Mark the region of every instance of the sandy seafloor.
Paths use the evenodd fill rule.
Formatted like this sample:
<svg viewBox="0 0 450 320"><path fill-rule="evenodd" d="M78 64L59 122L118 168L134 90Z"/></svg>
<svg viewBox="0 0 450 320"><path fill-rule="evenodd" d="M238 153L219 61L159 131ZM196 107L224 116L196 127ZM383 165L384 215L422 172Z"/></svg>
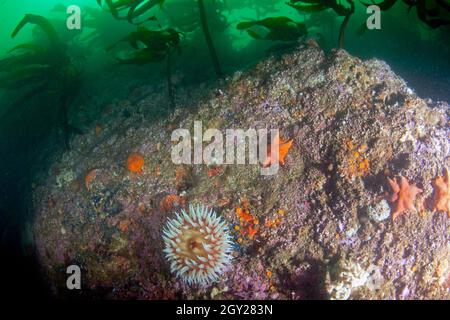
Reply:
<svg viewBox="0 0 450 320"><path fill-rule="evenodd" d="M194 90L177 91L177 110L155 120L155 110L168 101L165 92L155 92L143 86L140 98L120 101L110 106L99 121L84 134L73 138L72 150L55 154L51 168L34 182L33 201L38 214L31 230L43 273L56 296L65 297L66 267L74 263L81 267L83 276L82 296L120 299L450 299L450 219L448 211L436 210L434 181L450 166L449 109L448 103L423 100L381 60L362 61L340 50L327 55L312 43L302 46L294 53L261 62L248 72L239 72L212 88L201 86ZM235 248L232 263L216 282L204 287L190 286L171 274L163 253L162 230L166 220L187 204L203 204L214 209L229 224ZM293 143L277 175L261 176L261 165L229 165L217 167L202 165L175 165L171 160L171 132L177 128L192 128L194 120L201 120L204 128L279 128L284 140L292 139ZM421 190L410 202L410 208L392 219L396 206L388 178L399 180L401 176ZM142 173L129 172L126 159L133 153L142 155L145 160ZM244 223L236 213L236 208L246 209L255 220Z"/></svg>

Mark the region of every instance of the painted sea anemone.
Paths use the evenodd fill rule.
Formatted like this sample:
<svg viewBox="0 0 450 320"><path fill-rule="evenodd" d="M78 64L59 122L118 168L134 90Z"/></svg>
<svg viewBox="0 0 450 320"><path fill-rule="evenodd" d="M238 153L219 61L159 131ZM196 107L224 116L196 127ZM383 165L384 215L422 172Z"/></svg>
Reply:
<svg viewBox="0 0 450 320"><path fill-rule="evenodd" d="M212 209L208 209L202 205L194 207L190 204L188 214L185 210L181 210L181 214L177 213L175 218L168 220L163 231L163 237L165 244L164 252L169 263L171 272L188 284L193 284L206 285L216 281L224 271L226 267L230 265L231 259L232 243L226 222L217 215Z"/></svg>

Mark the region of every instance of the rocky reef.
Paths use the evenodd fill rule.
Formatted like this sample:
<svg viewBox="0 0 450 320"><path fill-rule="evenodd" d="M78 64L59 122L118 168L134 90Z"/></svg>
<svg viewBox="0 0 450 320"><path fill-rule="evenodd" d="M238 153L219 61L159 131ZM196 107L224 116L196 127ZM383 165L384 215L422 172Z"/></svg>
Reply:
<svg viewBox="0 0 450 320"><path fill-rule="evenodd" d="M450 220L448 208L448 176L445 184L445 168L450 167L449 108L448 103L423 100L381 60L362 61L341 50L326 54L312 42L299 47L296 52L263 61L248 71L236 73L213 88L199 88L195 91L181 90L177 92L177 108L166 117L155 118L156 110L166 103L163 93L146 90L146 96L134 101L118 101L87 134L73 138L72 150L56 155L48 173L36 179L33 194L36 220L33 228L36 248L45 274L58 297L66 295L66 267L72 264L80 265L82 272L82 296L120 299L450 299ZM228 223L234 247L232 263L216 282L203 286L187 285L170 272L170 265L165 259L162 232L167 219L190 205L203 204L213 209ZM193 165L175 165L171 159L171 134L176 127L192 130L194 121L202 121L204 128L216 128L222 131L232 128L279 128L282 141L293 141L283 155L284 162L276 175L260 175L261 164L209 166L205 164Z"/></svg>

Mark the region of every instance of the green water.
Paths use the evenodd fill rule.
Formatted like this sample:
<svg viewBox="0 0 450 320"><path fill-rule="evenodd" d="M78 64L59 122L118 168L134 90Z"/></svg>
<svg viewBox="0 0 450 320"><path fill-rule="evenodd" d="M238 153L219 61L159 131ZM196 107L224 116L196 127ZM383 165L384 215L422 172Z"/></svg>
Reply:
<svg viewBox="0 0 450 320"><path fill-rule="evenodd" d="M19 0L2 0L0 4L0 60L20 53L20 49L8 54L10 49L18 45L31 42L46 47L48 40L41 28L26 24L13 39L10 35L26 13L40 15L48 19L56 31L65 49L48 60L65 55L70 63L56 67L61 69L70 68L81 75L75 85L66 84L63 90L59 85L63 82L76 82L69 78L62 80L44 71L36 78L54 77L56 82L32 97L30 92L39 82L38 78L10 83L6 89L3 75L11 76L0 70L0 135L9 138L1 143L11 149L10 154L15 153L18 145L41 144L52 130L58 130L61 121L58 98L58 93L63 96L71 95L67 112L67 121L81 128L90 126L97 120L106 106L114 99L128 99L133 90L143 85L154 87L156 91L166 91L167 64L165 59L142 65L118 65L118 59L132 56L138 49L133 49L127 42L117 43L131 32L136 31L138 27L125 19L115 19L109 10L100 7L96 0L57 0L53 1ZM225 76L230 75L237 70L244 70L271 55L295 50L298 41L313 39L327 52L337 47L340 28L344 18L331 9L310 13L301 12L287 5L285 0L204 0L207 25L218 65ZM448 101L450 97L450 25L443 25L433 29L418 18L416 7L409 9L405 3L399 0L391 9L381 12L380 29L368 30L364 27L370 15L366 13L366 7L357 1L345 31L343 47L352 54L365 59L376 58L386 61L396 73L405 79L410 87L421 97ZM216 69L203 32L197 1L189 0L166 0L150 9L142 17L155 17L141 25L150 30L175 29L179 34L179 42L171 55L170 70L175 98L177 89L217 81ZM252 39L247 30L237 30L238 23L264 19L272 17L285 17L305 26L308 34L292 38L290 42ZM70 4L81 7L81 30L68 30L66 23L68 16L66 9ZM256 26L250 29L263 37L269 32L264 27ZM347 2L342 1L343 8L350 8ZM445 11L443 17L449 21L449 13ZM12 67L18 69L24 67L23 63ZM114 49L106 50L115 44Z"/></svg>
<svg viewBox="0 0 450 320"><path fill-rule="evenodd" d="M47 46L46 35L37 27L28 24L12 39L11 33L25 14L35 14L49 19L64 46L64 52L81 75L70 90L70 81L62 87L57 83L29 98L21 99L40 79L33 79L5 88L5 71L0 69L0 150L2 157L0 168L1 200L1 242L14 244L20 252L19 232L26 221L32 220L32 208L28 208L29 184L36 171L45 170L46 156L64 148L61 125L60 107L61 97L71 96L66 116L70 124L81 129L92 126L108 104L115 100L127 99L133 90L144 85L166 92L167 59L143 65L118 65L117 61L133 52L133 48L122 42L111 50L105 50L138 28L126 20L115 19L107 10L101 9L95 0L0 0L0 60L11 56L10 49L20 44L30 42ZM377 58L386 61L421 97L450 101L450 25L432 29L419 19L415 7L409 11L405 3L398 1L390 10L381 13L381 29L360 31L368 16L365 6L356 1L356 11L350 18L345 34L344 49L361 58ZM312 13L301 13L285 4L286 0L204 0L208 25L220 68L226 76L238 70L244 70L271 55L295 50L295 42L270 41L253 39L247 32L236 28L240 22L283 16L305 25L309 33L297 40L315 39L326 52L338 47L339 32L343 19L330 9ZM217 77L201 24L197 2L192 0L166 0L163 5L152 7L150 14L156 18L143 24L148 30L174 29L180 32L180 44L171 57L170 64L175 96L177 90L216 81ZM78 5L81 9L82 26L80 31L66 29L66 10L54 10L57 5L63 9L70 5ZM267 31L257 26L255 31L264 36ZM91 20L84 25L86 16ZM41 78L48 76L44 71Z"/></svg>
<svg viewBox="0 0 450 320"><path fill-rule="evenodd" d="M409 12L406 4L399 1L389 10L381 13L381 30L371 30L360 34L359 29L369 16L365 11L365 7L356 1L356 10L350 20L346 33L344 48L351 53L364 58L376 57L385 60L397 71L418 88L419 92L436 99L448 99L448 81L450 69L450 63L448 58L450 33L449 26L432 29L419 20L415 7ZM337 47L339 29L343 19L330 9L311 14L301 13L286 5L286 1L266 0L234 0L212 1L205 1L212 36L223 70L228 73L245 67L269 55L271 47L279 43L268 41L255 41L244 31L237 30L236 26L239 22L277 16L286 16L298 22L304 22L308 30L308 37L316 38L321 46L327 50ZM0 3L0 17L2 21L0 31L0 57L6 55L7 50L18 44L31 39L33 27L28 27L18 34L17 38L11 39L10 34L25 13L39 14L51 19L57 29L63 33L66 41L71 39L70 45L82 52L93 64L86 64L83 68L88 69L100 62L113 62L114 55L103 50L135 28L126 21L117 21L107 12L102 12L95 0L51 1L19 0L21 1L5 0ZM208 80L212 66L208 63L209 57L199 22L197 4L191 0L166 0L161 7L157 6L151 10L151 14L157 17L158 21L145 23L148 28L155 29L172 27L186 33L181 44L182 54L175 61L176 68L187 82ZM57 5L67 6L78 5L83 11L88 7L98 10L96 28L102 38L98 41L90 43L82 39L95 29L83 27L80 35L75 36L65 29L66 12L52 9ZM145 74L142 69L152 69L152 65L141 68L130 68L130 72ZM103 63L104 71L112 69L112 63ZM447 83L438 83L447 79Z"/></svg>
<svg viewBox="0 0 450 320"><path fill-rule="evenodd" d="M359 29L369 16L365 11L365 7L357 1L355 14L351 17L346 33L344 48L351 53L365 58L376 57L387 61L397 71L418 88L419 92L436 99L448 99L448 81L440 86L438 81L448 79L450 64L448 60L450 32L448 26L432 29L419 20L415 8L408 12L408 6L399 0L390 10L381 13L381 30L371 30L360 34ZM2 22L0 32L0 56L6 55L7 50L18 44L31 39L33 27L28 27L11 40L10 34L25 13L39 14L52 19L56 29L64 34L64 40L70 40L70 46L80 54L87 56L88 62L83 67L88 69L101 63L105 70L95 70L101 73L111 69L114 55L103 50L135 28L126 21L117 21L106 11L101 12L95 0L61 1L5 0L0 3L0 17ZM237 30L236 26L239 22L277 16L286 16L298 22L304 22L308 30L308 37L316 38L321 46L327 50L337 47L339 29L343 19L330 9L311 14L301 13L286 5L284 1L267 0L263 1L239 0L209 1L205 1L212 36L222 68L228 73L246 67L270 54L270 48L279 43L268 41L255 41L244 31ZM175 61L176 69L187 82L207 80L212 67L209 63L209 56L199 24L197 4L191 0L166 0L162 7L156 6L150 11L159 21L145 23L148 28L155 29L172 27L186 33L181 43L182 53ZM81 34L74 37L74 31L65 30L66 12L52 9L57 5L67 6L76 4L83 10L89 7L98 10L95 27L101 37L94 42L82 40L95 29L82 26ZM145 74L141 68L130 68L130 72ZM155 66L145 66L144 69L151 69ZM435 84L431 89L429 83ZM421 82L420 77L426 78Z"/></svg>

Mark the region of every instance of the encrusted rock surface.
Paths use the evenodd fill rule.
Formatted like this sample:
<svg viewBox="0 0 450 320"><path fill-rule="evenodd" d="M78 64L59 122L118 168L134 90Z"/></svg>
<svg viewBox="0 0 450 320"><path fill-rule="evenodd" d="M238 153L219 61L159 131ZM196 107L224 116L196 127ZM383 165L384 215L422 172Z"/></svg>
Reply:
<svg viewBox="0 0 450 320"><path fill-rule="evenodd" d="M107 298L168 299L184 298L195 299L301 299L320 298L381 299L450 299L450 219L446 212L432 212L429 201L433 193L431 181L450 166L448 104L421 100L384 62L376 60L362 61L340 50L326 56L319 48L303 46L294 53L262 62L247 72L238 73L208 93L208 99L199 99L202 93L177 91L179 108L169 115L155 120L155 110L168 103L162 93L152 93L136 103L122 101L113 106L97 126L84 135L74 138L72 150L56 156L48 175L37 180L34 192L34 206L38 212L33 231L42 266L57 295L65 295L66 267L74 263L81 267L83 275L83 296L102 295ZM165 222L179 207L198 203L212 207L229 223L236 245L232 266L219 281L205 288L188 287L171 274L164 258L161 231ZM193 129L194 120L201 120L204 128L216 128L223 131L232 128L279 128L281 137L295 141L277 175L261 176L260 165L230 165L214 167L204 165L174 165L171 160L171 132L177 128ZM423 190L414 202L416 209L394 219L386 211L386 195L390 190L387 178L402 175ZM142 175L127 170L127 156L137 152L146 158ZM252 227L256 234L250 237L235 208L245 208L254 218Z"/></svg>

